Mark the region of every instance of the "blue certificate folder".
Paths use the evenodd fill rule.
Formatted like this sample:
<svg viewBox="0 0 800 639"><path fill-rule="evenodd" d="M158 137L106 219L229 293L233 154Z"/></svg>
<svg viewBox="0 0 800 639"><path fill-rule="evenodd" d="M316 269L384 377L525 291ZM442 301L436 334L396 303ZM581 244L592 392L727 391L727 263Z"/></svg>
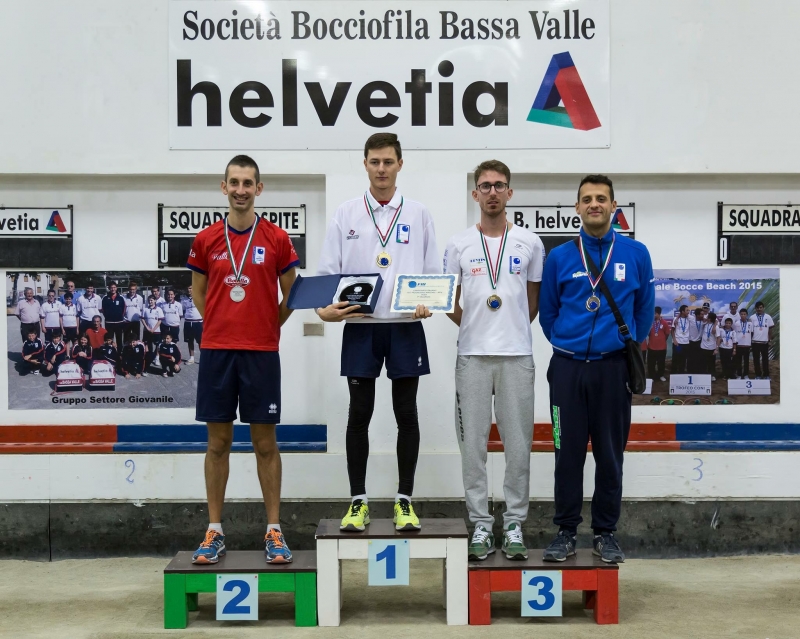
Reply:
<svg viewBox="0 0 800 639"><path fill-rule="evenodd" d="M325 307L331 304L336 293L341 279L347 277L377 278L369 305L362 305L362 312L368 314L373 313L379 297L383 282L381 275L377 273L369 274L338 274L319 276L305 277L298 275L291 289L287 305L292 310Z"/></svg>

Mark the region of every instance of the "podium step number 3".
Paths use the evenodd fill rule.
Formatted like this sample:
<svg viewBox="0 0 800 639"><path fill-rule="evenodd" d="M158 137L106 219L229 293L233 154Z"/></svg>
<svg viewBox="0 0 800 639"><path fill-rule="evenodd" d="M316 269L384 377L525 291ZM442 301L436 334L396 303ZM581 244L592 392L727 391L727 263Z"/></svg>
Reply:
<svg viewBox="0 0 800 639"><path fill-rule="evenodd" d="M524 570L520 572L522 576L521 593L521 617L562 617L562 572L550 570L542 572Z"/></svg>
<svg viewBox="0 0 800 639"><path fill-rule="evenodd" d="M258 574L217 574L216 620L223 621L258 620Z"/></svg>
<svg viewBox="0 0 800 639"><path fill-rule="evenodd" d="M407 539L377 539L368 541L368 586L408 586L410 561L409 543Z"/></svg>

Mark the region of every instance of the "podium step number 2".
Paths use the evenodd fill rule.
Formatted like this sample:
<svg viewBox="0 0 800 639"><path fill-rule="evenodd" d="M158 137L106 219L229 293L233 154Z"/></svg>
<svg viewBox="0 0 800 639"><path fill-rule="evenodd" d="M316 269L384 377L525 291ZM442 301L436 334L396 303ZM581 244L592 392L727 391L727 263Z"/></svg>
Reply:
<svg viewBox="0 0 800 639"><path fill-rule="evenodd" d="M409 586L409 570L410 562L409 541L405 539L377 539L368 541L368 586Z"/></svg>
<svg viewBox="0 0 800 639"><path fill-rule="evenodd" d="M258 620L258 574L217 574L216 620L223 621Z"/></svg>
<svg viewBox="0 0 800 639"><path fill-rule="evenodd" d="M522 576L521 595L521 617L558 617L562 616L562 572L553 570L543 571L532 571L524 570L520 572Z"/></svg>

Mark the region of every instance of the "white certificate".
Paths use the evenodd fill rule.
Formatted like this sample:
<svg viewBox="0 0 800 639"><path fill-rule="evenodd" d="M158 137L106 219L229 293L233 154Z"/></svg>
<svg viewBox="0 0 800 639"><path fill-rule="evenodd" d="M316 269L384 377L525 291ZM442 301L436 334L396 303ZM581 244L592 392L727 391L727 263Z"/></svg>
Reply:
<svg viewBox="0 0 800 639"><path fill-rule="evenodd" d="M398 275L393 293L392 312L414 312L419 304L424 305L433 313L437 312L446 313L453 312L457 282L457 275L453 274L433 275L426 274L422 275Z"/></svg>

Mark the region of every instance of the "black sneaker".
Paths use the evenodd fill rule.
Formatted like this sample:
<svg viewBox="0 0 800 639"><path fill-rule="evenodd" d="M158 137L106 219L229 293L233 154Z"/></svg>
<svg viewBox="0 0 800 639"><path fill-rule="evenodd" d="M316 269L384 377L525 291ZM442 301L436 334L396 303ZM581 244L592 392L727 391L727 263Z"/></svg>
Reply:
<svg viewBox="0 0 800 639"><path fill-rule="evenodd" d="M609 532L604 532L599 535L595 535L593 542L593 554L599 556L603 562L610 563L623 563L625 560L625 556L613 534Z"/></svg>
<svg viewBox="0 0 800 639"><path fill-rule="evenodd" d="M566 560L570 556L576 554L576 537L565 530L560 530L557 535L547 548L543 551L543 561L556 562L561 562Z"/></svg>

